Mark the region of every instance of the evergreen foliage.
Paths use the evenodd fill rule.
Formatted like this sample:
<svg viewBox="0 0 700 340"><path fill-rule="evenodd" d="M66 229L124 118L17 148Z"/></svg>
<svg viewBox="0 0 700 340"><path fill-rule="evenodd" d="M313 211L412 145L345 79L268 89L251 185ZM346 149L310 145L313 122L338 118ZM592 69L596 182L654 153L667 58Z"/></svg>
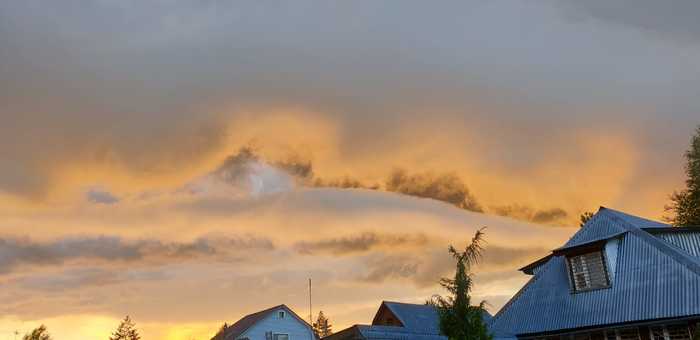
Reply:
<svg viewBox="0 0 700 340"><path fill-rule="evenodd" d="M124 320L120 324L116 331L112 335L108 340L139 340L141 339L136 328L134 322L127 315Z"/></svg>
<svg viewBox="0 0 700 340"><path fill-rule="evenodd" d="M436 296L429 302L437 307L440 319L440 327L443 334L451 340L491 340L492 337L483 321L483 315L485 311L485 300L476 306L472 306L470 293L473 285L471 267L479 262L482 256L483 244L483 229L477 231L471 242L463 251L459 252L452 246L448 247L449 252L457 261L454 279L444 278L439 282L452 295L447 297Z"/></svg>
<svg viewBox="0 0 700 340"><path fill-rule="evenodd" d="M52 339L48 332L47 331L47 327L44 325L40 325L40 326L34 329L31 333L28 333L22 337L23 340L50 340Z"/></svg>
<svg viewBox="0 0 700 340"><path fill-rule="evenodd" d="M327 318L322 311L320 311L316 321L313 325L313 329L316 335L321 338L328 336L332 334L332 326Z"/></svg>
<svg viewBox="0 0 700 340"><path fill-rule="evenodd" d="M686 179L686 187L684 190L675 192L671 195L671 204L666 206L666 210L672 212L673 216L667 218L668 221L677 226L700 226L700 126L698 126L692 139L690 147L685 153L686 163L685 167Z"/></svg>
<svg viewBox="0 0 700 340"><path fill-rule="evenodd" d="M589 211L587 211L580 215L580 225L578 226L582 227L593 217L594 213Z"/></svg>

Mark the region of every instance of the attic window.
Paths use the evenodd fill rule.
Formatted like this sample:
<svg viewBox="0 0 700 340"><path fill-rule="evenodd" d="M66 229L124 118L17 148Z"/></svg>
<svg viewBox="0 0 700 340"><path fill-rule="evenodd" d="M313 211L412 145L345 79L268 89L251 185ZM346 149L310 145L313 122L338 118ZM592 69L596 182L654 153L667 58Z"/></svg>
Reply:
<svg viewBox="0 0 700 340"><path fill-rule="evenodd" d="M610 283L605 263L605 259L602 250L597 250L581 254L567 257L568 264L573 291L577 292L605 288L609 287Z"/></svg>
<svg viewBox="0 0 700 340"><path fill-rule="evenodd" d="M285 312L283 311L279 311L278 313L278 317L281 319L283 319L285 316Z"/></svg>

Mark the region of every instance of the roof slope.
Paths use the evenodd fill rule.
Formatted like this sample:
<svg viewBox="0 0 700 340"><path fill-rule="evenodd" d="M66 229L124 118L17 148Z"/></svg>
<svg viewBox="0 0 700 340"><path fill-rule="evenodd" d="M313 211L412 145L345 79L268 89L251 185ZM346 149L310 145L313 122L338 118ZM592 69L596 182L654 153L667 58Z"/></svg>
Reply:
<svg viewBox="0 0 700 340"><path fill-rule="evenodd" d="M264 319L270 314L280 309L284 309L288 314L292 315L308 326L308 323L302 319L288 307L284 303L258 312L247 315L242 318L227 328L224 335L221 339L227 340L231 340L235 339L255 324ZM219 340L215 336L213 339Z"/></svg>
<svg viewBox="0 0 700 340"><path fill-rule="evenodd" d="M494 317L489 325L493 333L531 334L635 321L696 315L700 315L700 260L641 229L647 227L660 227L665 224L636 217L606 208L602 208L564 247L570 247L603 239L607 235L623 235L620 242L614 283L610 288L574 294L570 293L568 274L563 256L553 256L537 273Z"/></svg>
<svg viewBox="0 0 700 340"><path fill-rule="evenodd" d="M381 303L386 306L401 322L407 330L414 333L427 334L440 334L439 321L439 317L436 309L434 306L423 304L414 304L384 301Z"/></svg>
<svg viewBox="0 0 700 340"><path fill-rule="evenodd" d="M356 327L365 339L380 339L403 340L409 339L414 340L447 340L447 337L439 334L432 334L418 333L412 330L401 327L394 326L366 325L357 325Z"/></svg>

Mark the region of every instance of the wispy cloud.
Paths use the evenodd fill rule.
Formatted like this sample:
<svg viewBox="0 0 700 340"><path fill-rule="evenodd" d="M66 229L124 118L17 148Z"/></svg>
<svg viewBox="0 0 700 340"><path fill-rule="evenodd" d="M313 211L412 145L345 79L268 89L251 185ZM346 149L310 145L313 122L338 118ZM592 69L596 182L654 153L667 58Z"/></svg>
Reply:
<svg viewBox="0 0 700 340"><path fill-rule="evenodd" d="M175 263L203 257L229 256L233 257L245 255L247 251L256 249L265 251L274 249L274 245L269 239L252 237L232 238L228 237L206 238L200 238L190 242L166 242L155 239L126 240L117 236L98 236L96 237L83 237L65 238L47 242L38 242L25 238L6 238L0 239L0 273L7 273L22 265L34 265L38 266L59 265L72 260L91 260L107 262L171 263Z"/></svg>
<svg viewBox="0 0 700 340"><path fill-rule="evenodd" d="M400 249L404 247L418 248L424 246L428 243L427 237L422 234L416 234L412 235L406 234L380 234L373 232L365 232L360 234L351 236L310 241L303 241L296 243L295 247L298 252L302 254L309 255L320 253L329 253L335 255L345 255L370 251L380 247Z"/></svg>

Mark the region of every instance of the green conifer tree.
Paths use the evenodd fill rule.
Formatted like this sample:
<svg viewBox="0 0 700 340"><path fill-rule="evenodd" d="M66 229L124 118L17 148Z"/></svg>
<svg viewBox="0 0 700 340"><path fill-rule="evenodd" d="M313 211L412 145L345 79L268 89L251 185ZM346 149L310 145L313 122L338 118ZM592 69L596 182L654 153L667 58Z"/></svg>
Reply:
<svg viewBox="0 0 700 340"><path fill-rule="evenodd" d="M319 338L323 338L332 334L332 327L327 317L325 317L324 312L320 311L316 322L312 324L314 331Z"/></svg>
<svg viewBox="0 0 700 340"><path fill-rule="evenodd" d="M580 215L580 222L579 226L582 227L593 217L594 213L589 211L587 211Z"/></svg>
<svg viewBox="0 0 700 340"><path fill-rule="evenodd" d="M685 167L686 179L686 187L684 190L675 192L671 195L671 204L666 206L666 210L672 212L673 216L667 218L668 221L677 226L700 226L700 126L698 126L691 140L690 148L685 153L686 163Z"/></svg>
<svg viewBox="0 0 700 340"><path fill-rule="evenodd" d="M116 331L112 335L108 340L139 340L141 339L136 328L134 322L127 315L124 320L120 324Z"/></svg>
<svg viewBox="0 0 700 340"><path fill-rule="evenodd" d="M40 325L40 326L34 329L31 333L28 333L21 339L26 340L50 340L52 339L48 332L47 331L47 327L44 325Z"/></svg>
<svg viewBox="0 0 700 340"><path fill-rule="evenodd" d="M483 315L485 311L485 300L476 306L472 306L470 293L472 289L472 280L471 267L481 260L483 246L483 228L477 232L469 245L461 253L452 246L449 247L449 252L457 261L454 279L445 278L441 279L441 285L452 294L446 298L436 295L430 303L438 308L440 320L440 327L443 334L451 340L491 340L492 338L483 320Z"/></svg>

